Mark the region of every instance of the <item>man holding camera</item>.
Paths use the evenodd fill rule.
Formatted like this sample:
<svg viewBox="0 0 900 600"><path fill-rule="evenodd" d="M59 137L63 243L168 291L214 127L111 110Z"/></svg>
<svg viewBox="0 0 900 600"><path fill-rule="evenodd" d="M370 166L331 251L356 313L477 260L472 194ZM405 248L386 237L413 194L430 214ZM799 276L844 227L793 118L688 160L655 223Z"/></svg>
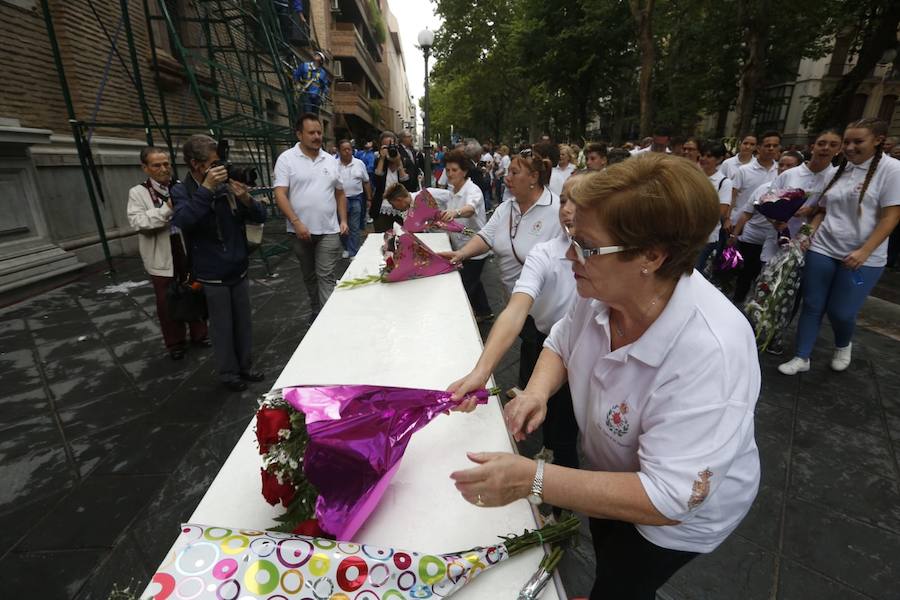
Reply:
<svg viewBox="0 0 900 600"><path fill-rule="evenodd" d="M140 156L142 170L148 177L144 182L130 189L127 206L127 217L130 224L138 233L139 250L145 270L150 275L155 294L157 313L165 345L172 360L180 360L184 357L186 346L185 322L172 319L168 311L167 293L174 279L184 282L189 272L185 243L181 231L171 223L174 210L170 196L170 189L173 184L169 152L152 146L142 149ZM191 343L196 346L210 347L206 320L196 320L188 323Z"/></svg>
<svg viewBox="0 0 900 600"><path fill-rule="evenodd" d="M311 321L314 320L334 289L336 278L336 267L342 252L341 236L348 234L347 200L340 177L338 161L322 149L322 125L317 115L305 112L295 126L298 144L282 153L277 159L274 171L274 193L277 205L287 220L287 231L295 235L294 247L311 305Z"/></svg>
<svg viewBox="0 0 900 600"><path fill-rule="evenodd" d="M394 209L384 197L384 192L396 183L401 183L411 194L419 190L418 181L412 177L407 169L409 163L402 158L407 154L397 144L397 139L394 133L390 131L383 131L380 137L380 149L376 163L373 180L374 191L369 213L374 221L373 225L375 232L383 232L392 228L395 222L402 222L402 214Z"/></svg>
<svg viewBox="0 0 900 600"><path fill-rule="evenodd" d="M175 206L173 223L189 234L193 279L202 284L209 311L209 325L218 374L222 383L231 390L240 391L247 389L246 381L263 381L263 372L251 371L251 314L247 274L249 266L245 228L246 222L261 223L266 219L265 207L253 199L246 184L229 177L229 168L219 160L218 143L207 135L193 135L185 143L181 152L191 175L172 188L172 198Z"/></svg>

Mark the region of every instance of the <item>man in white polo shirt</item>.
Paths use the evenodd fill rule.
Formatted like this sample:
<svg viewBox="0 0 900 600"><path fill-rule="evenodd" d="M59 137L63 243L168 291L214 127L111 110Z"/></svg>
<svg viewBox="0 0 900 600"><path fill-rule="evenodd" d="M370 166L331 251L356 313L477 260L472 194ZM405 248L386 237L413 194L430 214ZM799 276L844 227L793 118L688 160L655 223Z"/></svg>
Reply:
<svg viewBox="0 0 900 600"><path fill-rule="evenodd" d="M318 116L307 112L299 118L296 128L299 143L281 154L276 162L274 174L275 200L287 220L287 231L296 235L294 249L299 260L303 278L309 295L313 321L332 292L336 278L336 266L342 251L340 236L348 234L347 201L339 175L338 161L322 150L322 126Z"/></svg>
<svg viewBox="0 0 900 600"><path fill-rule="evenodd" d="M760 142L757 156L747 164L740 167L732 179L733 185L731 215L723 222L723 227L729 234L740 217L741 210L746 204L751 194L763 184L771 182L777 175L778 166L777 162L781 153L781 134L776 131L767 131L760 136Z"/></svg>
<svg viewBox="0 0 900 600"><path fill-rule="evenodd" d="M348 205L349 234L345 239L345 257L355 257L360 247L361 241L361 231L365 226L365 217L372 200L372 191L366 166L360 159L354 157L352 142L346 139L341 139L338 144L339 158L339 174Z"/></svg>

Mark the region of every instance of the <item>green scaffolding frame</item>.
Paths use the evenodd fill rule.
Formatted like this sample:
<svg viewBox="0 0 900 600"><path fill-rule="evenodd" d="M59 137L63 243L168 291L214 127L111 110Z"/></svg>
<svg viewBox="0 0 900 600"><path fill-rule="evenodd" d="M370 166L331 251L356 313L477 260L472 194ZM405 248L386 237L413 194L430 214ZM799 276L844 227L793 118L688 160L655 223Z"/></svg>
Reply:
<svg viewBox="0 0 900 600"><path fill-rule="evenodd" d="M273 208L270 174L279 146L291 145L295 140L291 125L299 115L290 70L304 58L283 34L282 25L300 26L294 15L280 14L271 0L192 0L176 3L184 8L180 14L173 14L173 0L142 0L155 87L158 95L159 114L154 114L147 100L129 10L129 0L118 0L127 43L128 61L122 55L91 0L87 3L110 45L110 60L115 53L124 72L134 86L142 122L104 122L79 119L76 113L47 0L40 1L74 140L104 254L111 273L114 269L98 202L106 203L90 147L89 133L97 127L142 130L149 146L158 138L168 147L177 176L177 138L196 133L206 133L218 139L230 139L243 164L250 164L256 168L265 185L254 190L254 195L265 195ZM169 47L173 51L187 81L193 101L199 110L203 122L174 122L160 77L159 42L153 25L157 23L163 23ZM260 247L260 256L269 272L268 257L286 251L289 247L285 244ZM184 35L180 26L192 27L202 33L194 39ZM285 107L284 111L273 111L269 99ZM307 31L306 40L315 46Z"/></svg>

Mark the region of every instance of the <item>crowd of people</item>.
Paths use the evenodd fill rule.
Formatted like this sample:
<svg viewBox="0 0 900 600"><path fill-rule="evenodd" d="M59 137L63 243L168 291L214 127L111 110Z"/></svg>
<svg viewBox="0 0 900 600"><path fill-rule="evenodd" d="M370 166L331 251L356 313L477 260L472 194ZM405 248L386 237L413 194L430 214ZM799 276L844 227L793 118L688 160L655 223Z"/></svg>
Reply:
<svg viewBox="0 0 900 600"><path fill-rule="evenodd" d="M500 453L470 453L474 467L451 474L462 496L477 506L498 506L523 498L588 515L597 561L596 582L591 597L647 598L686 562L719 546L748 513L759 486L760 464L754 437L754 411L761 380L755 333L741 308L763 265L779 252L785 225L767 220L754 206L771 189L800 188L807 200L788 225L808 224L795 354L778 369L787 376L811 369L809 358L825 313L834 331L833 371L849 368L856 316L887 265L896 260L900 199L900 153L882 121L866 119L818 134L805 149L785 148L777 130L743 135L732 157L722 140L675 139L662 129L639 145L557 144L547 137L511 153L508 145L468 141L436 152L433 194L446 221L455 220L475 234L452 234L448 259L461 265L462 282L477 321L495 321L473 369L448 386L464 411L477 409L468 393L483 387L517 337L521 340L518 389L504 409L507 426L517 440L540 431L551 460ZM140 156L148 179L130 191L128 215L141 236L141 255L154 283L164 338L174 360L183 356L187 328L192 342L205 343L206 323L170 323L164 293L174 280L200 283L209 306L209 332L221 381L234 390L262 376L251 368L245 224L265 220L265 208L218 161L215 139L193 135L182 147L189 174L185 182L172 184L167 152L150 147ZM275 200L293 240L313 318L332 292L340 256L354 257L367 228L382 233L401 221L423 183L424 161L406 133L383 132L377 141L356 149L351 140L339 140L335 156L322 150L322 122L309 112L296 123L297 144L278 156L273 179ZM739 249L744 261L727 296L710 281L710 258L728 247ZM509 300L496 318L484 290L485 262L492 257Z"/></svg>

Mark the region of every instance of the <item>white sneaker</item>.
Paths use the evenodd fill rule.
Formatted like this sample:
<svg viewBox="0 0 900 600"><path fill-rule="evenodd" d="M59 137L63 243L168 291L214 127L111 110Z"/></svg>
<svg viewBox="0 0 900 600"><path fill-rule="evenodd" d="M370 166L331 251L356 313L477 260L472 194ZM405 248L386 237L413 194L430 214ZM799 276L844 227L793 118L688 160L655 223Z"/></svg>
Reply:
<svg viewBox="0 0 900 600"><path fill-rule="evenodd" d="M846 370L849 366L851 362L852 342L843 348L835 348L830 367L835 371L840 372Z"/></svg>
<svg viewBox="0 0 900 600"><path fill-rule="evenodd" d="M779 365L778 368L779 372L786 375L794 375L801 372L809 371L810 367L810 360L799 357L795 357L787 362Z"/></svg>

